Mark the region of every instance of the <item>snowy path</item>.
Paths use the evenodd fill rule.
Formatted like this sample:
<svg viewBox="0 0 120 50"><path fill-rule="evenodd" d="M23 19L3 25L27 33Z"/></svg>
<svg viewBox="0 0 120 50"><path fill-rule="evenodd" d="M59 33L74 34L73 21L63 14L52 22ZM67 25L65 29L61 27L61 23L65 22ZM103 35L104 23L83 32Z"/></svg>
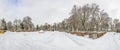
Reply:
<svg viewBox="0 0 120 50"><path fill-rule="evenodd" d="M54 31L56 32L46 32L42 33L34 32L6 32L5 34L1 35L0 36L0 50L120 50L120 34L118 33L113 34L115 33L113 32L109 32L100 38L95 40L94 40L87 38L74 35L68 34L69 33L60 32Z"/></svg>

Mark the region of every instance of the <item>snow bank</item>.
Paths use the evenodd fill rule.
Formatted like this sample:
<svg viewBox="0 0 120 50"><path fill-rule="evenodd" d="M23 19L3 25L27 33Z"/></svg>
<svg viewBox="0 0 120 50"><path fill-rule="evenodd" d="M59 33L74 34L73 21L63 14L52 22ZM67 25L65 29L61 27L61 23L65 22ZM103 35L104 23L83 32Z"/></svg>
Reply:
<svg viewBox="0 0 120 50"><path fill-rule="evenodd" d="M1 35L0 36L0 50L120 50L120 34L115 33L113 32L109 32L100 38L95 40L94 40L87 38L74 35L68 34L69 33L55 31L53 32L48 31L46 32L40 32L42 33L36 32L6 32L5 34Z"/></svg>
<svg viewBox="0 0 120 50"><path fill-rule="evenodd" d="M96 49L94 50L97 50L98 47L100 50L120 50L120 40L117 38L116 37L118 36L120 37L120 36L119 36L120 35L119 33L119 35L116 34L118 33L113 32L109 32L107 33L103 36L101 38L97 39L94 41L96 43L96 47L95 45Z"/></svg>

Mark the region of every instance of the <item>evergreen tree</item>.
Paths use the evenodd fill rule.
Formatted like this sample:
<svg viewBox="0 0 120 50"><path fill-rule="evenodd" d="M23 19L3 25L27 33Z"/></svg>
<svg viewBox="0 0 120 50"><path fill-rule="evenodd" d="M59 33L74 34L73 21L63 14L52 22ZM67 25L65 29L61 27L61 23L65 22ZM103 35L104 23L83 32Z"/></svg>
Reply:
<svg viewBox="0 0 120 50"><path fill-rule="evenodd" d="M7 24L7 28L9 31L13 31L13 26L11 21L10 20Z"/></svg>
<svg viewBox="0 0 120 50"><path fill-rule="evenodd" d="M36 25L36 30L39 30L39 25Z"/></svg>
<svg viewBox="0 0 120 50"><path fill-rule="evenodd" d="M23 31L24 30L24 26L22 22L21 21L20 26L21 30Z"/></svg>
<svg viewBox="0 0 120 50"><path fill-rule="evenodd" d="M6 30L7 30L6 22L4 18L3 17L1 24L1 29Z"/></svg>

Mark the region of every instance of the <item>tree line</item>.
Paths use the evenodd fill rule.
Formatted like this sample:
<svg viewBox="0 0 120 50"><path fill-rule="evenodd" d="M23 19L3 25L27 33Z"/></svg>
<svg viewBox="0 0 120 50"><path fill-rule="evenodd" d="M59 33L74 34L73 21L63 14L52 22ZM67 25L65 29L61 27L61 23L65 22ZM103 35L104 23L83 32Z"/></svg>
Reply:
<svg viewBox="0 0 120 50"><path fill-rule="evenodd" d="M34 25L31 20L33 20L28 16L24 17L23 20L17 19L16 19L12 22L10 22L12 21L6 22L4 18L1 20L1 22L0 29L12 31L34 31L35 28Z"/></svg>
<svg viewBox="0 0 120 50"><path fill-rule="evenodd" d="M5 19L2 19L0 28L5 30L14 31L37 31L41 30L48 31L64 31L68 32L73 31L115 31L119 30L120 26L120 22L119 19L113 19L110 17L109 17L108 13L103 10L101 10L97 4L93 3L94 4L87 4L82 6L78 6L74 5L70 13L70 17L66 19L65 18L62 22L56 23L55 23L52 25L51 25L47 23L46 23L43 25L35 25L32 23L32 19L28 16L24 17L23 20L17 19L16 19L12 22L10 21L6 23Z"/></svg>

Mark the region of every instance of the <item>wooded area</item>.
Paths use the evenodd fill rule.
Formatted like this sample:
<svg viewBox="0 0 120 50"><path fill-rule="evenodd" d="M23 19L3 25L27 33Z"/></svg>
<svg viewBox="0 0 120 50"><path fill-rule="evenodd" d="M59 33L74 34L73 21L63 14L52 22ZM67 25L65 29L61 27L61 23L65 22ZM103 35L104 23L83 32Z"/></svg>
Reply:
<svg viewBox="0 0 120 50"><path fill-rule="evenodd" d="M120 23L119 19L113 19L109 17L109 15L105 11L100 9L99 6L99 5L92 3L94 4L87 4L83 6L80 6L74 5L70 13L70 17L68 19L64 19L63 21L59 23L55 23L52 25L51 25L47 23L46 23L43 25L35 25L32 23L32 19L28 16L24 17L23 20L17 19L15 19L12 23L11 21L7 22L6 22L4 18L2 20L1 18L0 25L0 29L12 31L18 31L16 32L23 31L37 31L41 30L48 31L63 31L67 32L74 31L72 32L77 31L118 31L120 27Z"/></svg>

